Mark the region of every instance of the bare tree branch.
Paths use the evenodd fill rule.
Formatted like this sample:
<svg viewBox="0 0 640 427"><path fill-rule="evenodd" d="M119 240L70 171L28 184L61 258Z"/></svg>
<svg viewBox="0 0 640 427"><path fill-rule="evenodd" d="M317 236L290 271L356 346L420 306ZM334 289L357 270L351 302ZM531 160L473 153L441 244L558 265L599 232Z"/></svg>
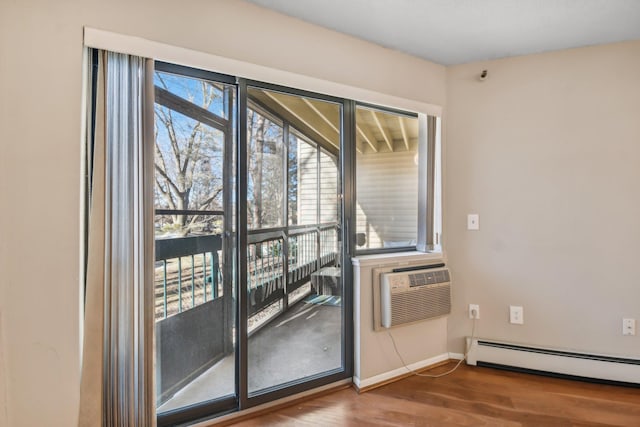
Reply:
<svg viewBox="0 0 640 427"><path fill-rule="evenodd" d="M156 103L155 112L157 120L155 152L156 187L155 196L157 201L161 200L172 209L206 209L216 205L223 190L222 168L221 158L210 155L214 152L219 136L213 130L199 121L183 117L179 112ZM190 83L176 82L175 77L170 77L156 72L156 84L203 108L208 110L220 94L220 89L208 82L201 82L195 89ZM201 224L211 227L214 221L211 217L202 215L172 215L170 219L171 230L186 235Z"/></svg>

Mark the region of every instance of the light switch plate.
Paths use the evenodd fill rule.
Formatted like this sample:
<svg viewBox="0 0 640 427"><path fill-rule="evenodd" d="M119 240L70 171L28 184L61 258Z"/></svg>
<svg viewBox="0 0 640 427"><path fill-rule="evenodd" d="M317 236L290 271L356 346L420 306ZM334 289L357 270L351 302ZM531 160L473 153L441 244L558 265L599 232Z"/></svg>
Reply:
<svg viewBox="0 0 640 427"><path fill-rule="evenodd" d="M467 221L467 226L468 230L479 230L479 215L477 214L468 214Z"/></svg>

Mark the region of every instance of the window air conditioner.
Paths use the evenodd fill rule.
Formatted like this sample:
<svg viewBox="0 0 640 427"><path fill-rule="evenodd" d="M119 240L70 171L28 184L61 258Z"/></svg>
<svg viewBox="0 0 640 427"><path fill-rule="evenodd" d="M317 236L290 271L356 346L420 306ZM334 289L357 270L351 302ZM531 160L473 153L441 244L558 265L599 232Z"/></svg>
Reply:
<svg viewBox="0 0 640 427"><path fill-rule="evenodd" d="M451 291L450 274L448 268L437 268L412 271L381 273L380 303L382 327L387 328L450 314L451 310Z"/></svg>

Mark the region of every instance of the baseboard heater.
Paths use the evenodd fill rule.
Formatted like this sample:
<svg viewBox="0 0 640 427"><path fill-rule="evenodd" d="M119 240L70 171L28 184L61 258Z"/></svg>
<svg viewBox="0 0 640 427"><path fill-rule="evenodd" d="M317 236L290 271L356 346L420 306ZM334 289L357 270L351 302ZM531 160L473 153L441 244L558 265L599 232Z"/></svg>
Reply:
<svg viewBox="0 0 640 427"><path fill-rule="evenodd" d="M527 346L487 340L474 339L467 360L468 365L484 366L565 378L622 385L634 387L640 387L640 359L590 354L545 348ZM466 341L469 345L469 337Z"/></svg>

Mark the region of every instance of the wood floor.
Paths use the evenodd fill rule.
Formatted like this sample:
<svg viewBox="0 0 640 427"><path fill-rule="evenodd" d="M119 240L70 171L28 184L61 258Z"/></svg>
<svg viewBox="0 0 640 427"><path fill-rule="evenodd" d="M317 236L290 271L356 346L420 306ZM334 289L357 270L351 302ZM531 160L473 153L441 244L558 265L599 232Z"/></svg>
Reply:
<svg viewBox="0 0 640 427"><path fill-rule="evenodd" d="M436 379L418 377L414 376L359 395L352 389L345 389L233 425L238 426L461 426L627 426L640 427L640 389L579 382L463 365L451 375ZM448 369L452 364L429 371L435 373Z"/></svg>

